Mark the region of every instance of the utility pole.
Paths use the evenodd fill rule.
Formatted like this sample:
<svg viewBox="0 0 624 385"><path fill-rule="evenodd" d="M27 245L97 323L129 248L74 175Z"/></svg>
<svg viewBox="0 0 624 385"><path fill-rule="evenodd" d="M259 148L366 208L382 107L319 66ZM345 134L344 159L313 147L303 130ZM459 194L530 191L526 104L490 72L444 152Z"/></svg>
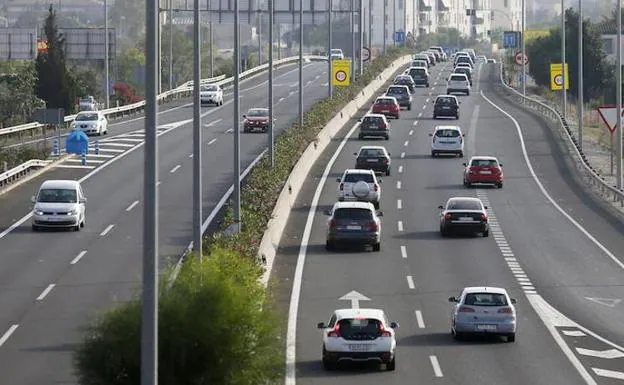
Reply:
<svg viewBox="0 0 624 385"><path fill-rule="evenodd" d="M303 113L304 115L303 106L303 47L304 43L303 22L303 7L304 1L300 0L299 21L299 77L299 129L303 129Z"/></svg>
<svg viewBox="0 0 624 385"><path fill-rule="evenodd" d="M271 168L274 168L274 115L273 111L274 103L274 98L273 94L274 90L274 74L273 70L274 66L273 50L274 40L273 36L274 22L274 0L268 0L269 26L269 78L269 101L268 105L269 113L269 130L268 134L269 162Z"/></svg>
<svg viewBox="0 0 624 385"><path fill-rule="evenodd" d="M168 55L169 61L169 90L173 89L173 25L172 21L173 19L172 0L168 0L168 5L169 9L168 13L169 29L169 57Z"/></svg>
<svg viewBox="0 0 624 385"><path fill-rule="evenodd" d="M396 31L397 33L396 26L396 0L393 0L393 36L393 45L396 46Z"/></svg>
<svg viewBox="0 0 624 385"><path fill-rule="evenodd" d="M331 54L333 34L333 23L332 19L333 11L333 0L329 0L328 19L329 30L328 39L328 95L330 99L333 97L333 88L332 84L333 78L332 71L333 73L332 66L332 59Z"/></svg>
<svg viewBox="0 0 624 385"><path fill-rule="evenodd" d="M240 167L240 34L239 11L239 0L234 0L234 53L233 57L234 63L234 99L233 120L234 126L233 130L234 138L234 152L233 156L234 162L234 199L234 205L233 212L235 228L235 232L239 232L241 227L241 213L240 190L241 186Z"/></svg>
<svg viewBox="0 0 624 385"><path fill-rule="evenodd" d="M616 144L616 187L620 190L622 190L622 51L621 47L622 41L622 8L621 1L617 1L617 48L616 89L617 111Z"/></svg>
<svg viewBox="0 0 624 385"><path fill-rule="evenodd" d="M522 88L523 96L527 97L526 96L526 63L523 59L526 57L525 36L525 0L522 0L521 29L521 42L523 62L522 65Z"/></svg>
<svg viewBox="0 0 624 385"><path fill-rule="evenodd" d="M106 88L105 95L106 100L105 103L105 108L108 109L110 102L110 91L109 66L110 61L109 58L109 40L108 17L108 4L107 0L104 0L105 36L105 90Z"/></svg>
<svg viewBox="0 0 624 385"><path fill-rule="evenodd" d="M584 72L583 65L584 67L584 61L583 57L584 53L583 42L583 23L582 0L579 0L579 6L578 37L578 99L579 97L578 106L578 141L579 147L582 151L583 133L584 102L584 82L583 78Z"/></svg>
<svg viewBox="0 0 624 385"><path fill-rule="evenodd" d="M203 218L202 211L202 143L200 94L201 86L201 50L200 31L201 27L200 20L200 0L194 0L194 21L193 30L194 34L193 63L193 219L193 248L198 258L202 261L202 222Z"/></svg>
<svg viewBox="0 0 624 385"><path fill-rule="evenodd" d="M358 19L359 19L358 25L359 39L359 54L358 56L359 70L360 77L363 73L363 63L362 56L364 44L364 19L365 21L364 15L363 0L359 0L359 15Z"/></svg>
<svg viewBox="0 0 624 385"><path fill-rule="evenodd" d="M384 0L383 3L383 51L384 55L386 53L387 37L387 10L386 1Z"/></svg>
<svg viewBox="0 0 624 385"><path fill-rule="evenodd" d="M563 115L564 119L567 118L567 92L566 87L568 79L566 79L566 34L565 11L565 0L561 0L561 17L562 35L561 54L562 76L563 83L562 86L562 93Z"/></svg>

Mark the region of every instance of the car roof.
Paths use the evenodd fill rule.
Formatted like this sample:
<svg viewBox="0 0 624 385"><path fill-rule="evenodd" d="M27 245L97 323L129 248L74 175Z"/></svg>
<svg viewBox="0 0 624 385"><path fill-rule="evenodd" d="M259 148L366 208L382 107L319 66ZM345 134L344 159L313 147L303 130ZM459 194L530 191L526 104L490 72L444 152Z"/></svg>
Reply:
<svg viewBox="0 0 624 385"><path fill-rule="evenodd" d="M383 310L379 309L367 308L360 308L356 309L350 308L346 308L344 309L338 309L334 311L335 315L337 316L337 320L348 318L354 318L358 317L371 318L381 320L385 319L385 314Z"/></svg>
<svg viewBox="0 0 624 385"><path fill-rule="evenodd" d="M437 94L436 99L441 98L450 98L448 97L453 98L457 100L457 97L454 95L440 94L442 95L438 95Z"/></svg>
<svg viewBox="0 0 624 385"><path fill-rule="evenodd" d="M451 76L461 76L466 78L467 80L467 75L463 73L452 73Z"/></svg>
<svg viewBox="0 0 624 385"><path fill-rule="evenodd" d="M476 286L472 287L464 287L463 292L467 294L474 293L479 293L486 292L498 294L507 294L507 292L505 288L498 287L482 286Z"/></svg>
<svg viewBox="0 0 624 385"><path fill-rule="evenodd" d="M250 107L248 111L257 110L261 110L268 111L268 108L264 107L252 107L251 109Z"/></svg>
<svg viewBox="0 0 624 385"><path fill-rule="evenodd" d="M461 130L460 126L448 125L441 125L435 127L434 130L443 130L441 129L456 130L461 131Z"/></svg>
<svg viewBox="0 0 624 385"><path fill-rule="evenodd" d="M369 145L365 146L361 146L360 149L361 150L367 149L384 150L385 152L386 148L384 146L380 146Z"/></svg>
<svg viewBox="0 0 624 385"><path fill-rule="evenodd" d="M340 202L335 202L333 207L332 212L338 209L348 208L363 209L368 209L374 212L375 210L373 205L371 202L359 201L338 201Z"/></svg>
<svg viewBox="0 0 624 385"><path fill-rule="evenodd" d="M385 118L385 115L381 114L373 113L367 113L364 117L364 118L369 117L381 118Z"/></svg>
<svg viewBox="0 0 624 385"><path fill-rule="evenodd" d="M475 160L497 160L497 158L493 156L472 156L470 159L470 161Z"/></svg>
<svg viewBox="0 0 624 385"><path fill-rule="evenodd" d="M380 96L376 98L376 100L391 99L396 103L397 102L396 98L392 96L388 96L384 95L385 96Z"/></svg>
<svg viewBox="0 0 624 385"><path fill-rule="evenodd" d="M457 196L453 197L450 197L447 201L447 202L453 200L462 200L469 201L480 202L482 203L480 199L475 197L461 196Z"/></svg>
<svg viewBox="0 0 624 385"><path fill-rule="evenodd" d="M79 186L79 182L74 180L45 180L40 187L41 189L45 188L58 189L74 189L78 187Z"/></svg>
<svg viewBox="0 0 624 385"><path fill-rule="evenodd" d="M388 88L388 89L393 88L397 88L401 87L399 88L409 89L409 87L405 85L399 85L393 84L395 85L390 85Z"/></svg>
<svg viewBox="0 0 624 385"><path fill-rule="evenodd" d="M369 169L346 169L344 173L347 174L374 174L373 170Z"/></svg>

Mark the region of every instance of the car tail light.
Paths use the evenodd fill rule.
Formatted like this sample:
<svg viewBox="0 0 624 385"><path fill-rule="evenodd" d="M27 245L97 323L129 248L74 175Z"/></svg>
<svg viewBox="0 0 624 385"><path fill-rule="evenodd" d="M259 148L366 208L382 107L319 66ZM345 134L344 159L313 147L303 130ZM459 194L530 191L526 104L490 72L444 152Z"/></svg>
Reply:
<svg viewBox="0 0 624 385"><path fill-rule="evenodd" d="M383 161L384 164L388 164L389 160L386 158L384 158Z"/></svg>
<svg viewBox="0 0 624 385"><path fill-rule="evenodd" d="M385 329L384 325L380 323L379 325L381 333L381 337L390 337L392 336L391 332Z"/></svg>
<svg viewBox="0 0 624 385"><path fill-rule="evenodd" d="M483 221L487 220L487 215L482 213L481 216L481 220Z"/></svg>
<svg viewBox="0 0 624 385"><path fill-rule="evenodd" d="M333 220L330 220L329 225L329 227L333 229L334 228L336 227L337 223L335 219L331 219Z"/></svg>
<svg viewBox="0 0 624 385"><path fill-rule="evenodd" d="M374 184L374 191L377 192L378 192L379 188L378 184Z"/></svg>
<svg viewBox="0 0 624 385"><path fill-rule="evenodd" d="M366 226L366 229L370 231L376 231L378 230L378 226L376 222L376 221L372 220L374 221L369 221Z"/></svg>
<svg viewBox="0 0 624 385"><path fill-rule="evenodd" d="M468 313L472 313L476 311L473 308L465 306L461 306L458 311L461 313L465 312Z"/></svg>
<svg viewBox="0 0 624 385"><path fill-rule="evenodd" d="M451 215L452 214L449 213L445 214L444 218L447 220L450 220L451 219Z"/></svg>
<svg viewBox="0 0 624 385"><path fill-rule="evenodd" d="M511 307L505 307L500 309L499 309L497 313L506 314L512 314L513 312Z"/></svg>
<svg viewBox="0 0 624 385"><path fill-rule="evenodd" d="M336 338L340 337L340 331L339 333L340 325L341 324L337 323L336 324L333 330L328 332L327 336Z"/></svg>
<svg viewBox="0 0 624 385"><path fill-rule="evenodd" d="M344 183L340 183L339 187L340 191L343 191L344 189Z"/></svg>
<svg viewBox="0 0 624 385"><path fill-rule="evenodd" d="M381 129L386 129L387 127L388 126L384 123L380 124L380 126Z"/></svg>

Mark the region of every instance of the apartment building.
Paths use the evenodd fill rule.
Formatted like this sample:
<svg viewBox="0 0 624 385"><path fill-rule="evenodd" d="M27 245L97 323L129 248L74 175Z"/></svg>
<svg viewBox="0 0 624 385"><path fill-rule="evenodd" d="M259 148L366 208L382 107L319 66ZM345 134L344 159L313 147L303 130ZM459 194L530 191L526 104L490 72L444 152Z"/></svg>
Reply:
<svg viewBox="0 0 624 385"><path fill-rule="evenodd" d="M438 5L439 0L419 0L418 15L418 35L433 33L437 32L438 24Z"/></svg>
<svg viewBox="0 0 624 385"><path fill-rule="evenodd" d="M386 44L390 45L394 44L394 32L402 31L407 35L408 33L413 35L415 27L418 21L415 15L414 10L418 0L362 0L365 11L365 21L364 25L368 27L368 10L369 4L372 5L372 28L373 46L383 46L384 33L386 38Z"/></svg>
<svg viewBox="0 0 624 385"><path fill-rule="evenodd" d="M492 29L515 30L521 30L522 22L522 0L491 0L492 14Z"/></svg>

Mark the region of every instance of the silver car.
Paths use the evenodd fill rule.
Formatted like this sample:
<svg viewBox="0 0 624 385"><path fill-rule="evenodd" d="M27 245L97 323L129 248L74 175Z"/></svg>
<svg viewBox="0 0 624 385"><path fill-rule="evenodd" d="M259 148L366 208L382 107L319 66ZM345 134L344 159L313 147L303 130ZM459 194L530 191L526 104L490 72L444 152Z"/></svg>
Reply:
<svg viewBox="0 0 624 385"><path fill-rule="evenodd" d="M32 227L33 231L37 231L41 228L71 228L78 232L85 224L86 210L85 208L86 198L79 182L72 180L48 180L42 184L36 196L31 197L34 204L32 222Z"/></svg>
<svg viewBox="0 0 624 385"><path fill-rule="evenodd" d="M458 340L467 335L481 334L505 336L508 342L515 342L517 323L516 310L514 305L517 301L510 297L505 288L495 287L467 287L462 290L459 297L451 297L447 300L454 304L451 313L451 332L454 338Z"/></svg>

